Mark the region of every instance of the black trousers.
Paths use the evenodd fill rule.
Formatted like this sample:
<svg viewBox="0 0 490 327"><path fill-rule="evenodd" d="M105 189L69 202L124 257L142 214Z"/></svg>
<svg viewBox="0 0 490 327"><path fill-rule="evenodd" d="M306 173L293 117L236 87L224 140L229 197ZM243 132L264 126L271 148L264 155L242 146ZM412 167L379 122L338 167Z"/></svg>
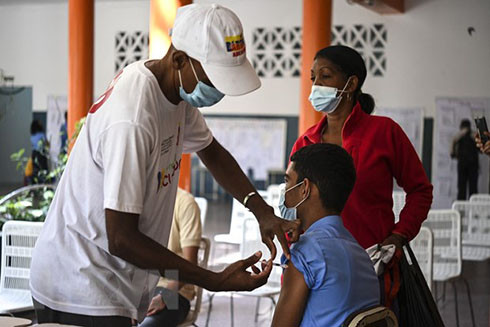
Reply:
<svg viewBox="0 0 490 327"><path fill-rule="evenodd" d="M466 200L473 194L477 193L478 171L478 165L464 164L458 163L458 193L457 200ZM469 185L469 194L467 198L467 191Z"/></svg>
<svg viewBox="0 0 490 327"><path fill-rule="evenodd" d="M145 317L144 321L138 326L143 327L176 327L185 320L190 309L190 301L178 293L162 287L158 287L155 291L155 295L160 293L164 302L168 304L163 310L153 315Z"/></svg>
<svg viewBox="0 0 490 327"><path fill-rule="evenodd" d="M69 313L54 310L40 303L33 299L34 306L38 323L54 323L72 325L87 327L132 327L131 318L118 316L91 316Z"/></svg>

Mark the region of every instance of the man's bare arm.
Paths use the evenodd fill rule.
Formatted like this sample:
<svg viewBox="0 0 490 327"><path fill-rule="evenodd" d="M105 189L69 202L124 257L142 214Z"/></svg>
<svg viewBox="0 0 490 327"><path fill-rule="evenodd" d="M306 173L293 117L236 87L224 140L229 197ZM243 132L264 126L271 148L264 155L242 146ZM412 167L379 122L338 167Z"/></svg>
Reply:
<svg viewBox="0 0 490 327"><path fill-rule="evenodd" d="M178 270L180 281L200 286L210 290L220 291L227 290L252 290L266 283L271 270L272 265L270 261L263 271L258 274L251 274L245 270L259 260L259 256L252 256L246 259L235 262L219 273L212 272L202 268L182 258L145 235L138 230L139 215L132 214L106 209L106 227L108 238L109 253L144 269L157 269L163 276L166 269Z"/></svg>
<svg viewBox="0 0 490 327"><path fill-rule="evenodd" d="M191 246L187 247L182 248L183 254L183 258L188 261L196 265L198 264L198 253L199 247ZM168 282L167 287L169 289L177 291L185 285L185 283L181 281L178 281L172 280Z"/></svg>
<svg viewBox="0 0 490 327"><path fill-rule="evenodd" d="M306 306L309 290L304 280L303 274L297 270L291 261L289 261L288 266L285 270L280 296L274 314L273 321L271 326L275 326L279 327L284 326L299 326L302 320L304 310Z"/></svg>

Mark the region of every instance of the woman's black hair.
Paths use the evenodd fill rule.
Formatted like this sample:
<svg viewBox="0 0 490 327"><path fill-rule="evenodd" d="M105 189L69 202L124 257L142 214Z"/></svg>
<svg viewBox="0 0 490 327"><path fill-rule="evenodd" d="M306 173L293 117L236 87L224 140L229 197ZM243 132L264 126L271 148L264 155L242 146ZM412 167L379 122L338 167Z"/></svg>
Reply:
<svg viewBox="0 0 490 327"><path fill-rule="evenodd" d="M321 58L327 59L335 65L345 74L347 78L354 75L358 77L359 82L357 88L354 92L354 96L359 102L363 111L369 114L373 112L375 105L373 97L369 94L362 92L361 88L365 80L367 73L366 67L363 59L357 51L347 46L338 45L336 46L330 46L322 49L317 52L314 59Z"/></svg>

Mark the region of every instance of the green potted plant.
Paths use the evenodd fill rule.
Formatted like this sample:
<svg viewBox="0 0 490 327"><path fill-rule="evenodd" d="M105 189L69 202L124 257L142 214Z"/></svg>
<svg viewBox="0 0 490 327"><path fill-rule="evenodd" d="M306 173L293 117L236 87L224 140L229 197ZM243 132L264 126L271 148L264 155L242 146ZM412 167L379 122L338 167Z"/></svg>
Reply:
<svg viewBox="0 0 490 327"><path fill-rule="evenodd" d="M56 162L52 162L47 169L39 171L34 181L34 185L21 188L10 193L0 199L0 231L5 221L9 220L44 221L46 217L50 204L54 196L55 185L61 176L66 166L68 158L68 151L71 145L76 139L85 121L84 117L78 122L76 123L74 135L70 139L60 153ZM11 155L11 159L17 163L17 169L24 171L29 159L24 148ZM44 154L49 154L49 144L47 143L42 146ZM41 182L46 184L37 184Z"/></svg>

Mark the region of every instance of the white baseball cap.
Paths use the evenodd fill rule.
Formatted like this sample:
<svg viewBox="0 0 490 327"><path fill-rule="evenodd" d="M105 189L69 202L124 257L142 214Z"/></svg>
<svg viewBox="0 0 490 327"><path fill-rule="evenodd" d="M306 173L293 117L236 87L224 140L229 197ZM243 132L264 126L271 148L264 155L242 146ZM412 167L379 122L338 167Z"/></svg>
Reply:
<svg viewBox="0 0 490 327"><path fill-rule="evenodd" d="M217 4L192 4L179 8L171 31L172 43L177 50L183 51L191 57L199 61L209 79L220 92L226 95L238 96L252 92L260 87L261 83L254 69L246 57L245 43L243 35L243 29L239 18L229 9Z"/></svg>

